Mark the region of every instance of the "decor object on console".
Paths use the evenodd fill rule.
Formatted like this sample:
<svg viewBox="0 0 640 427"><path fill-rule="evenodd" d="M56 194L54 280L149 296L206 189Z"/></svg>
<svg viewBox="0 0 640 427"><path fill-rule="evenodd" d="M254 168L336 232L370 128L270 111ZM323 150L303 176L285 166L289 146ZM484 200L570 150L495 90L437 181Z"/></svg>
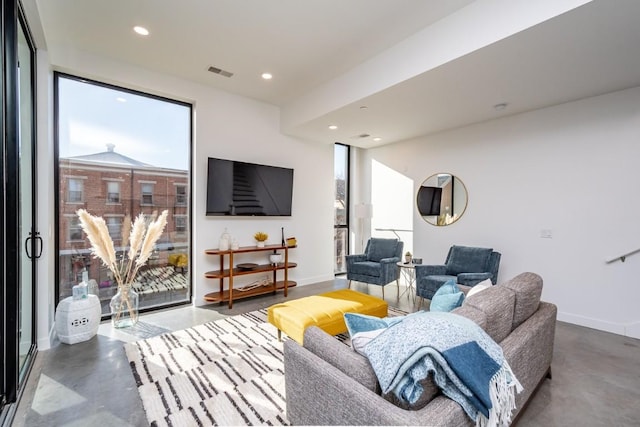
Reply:
<svg viewBox="0 0 640 427"><path fill-rule="evenodd" d="M424 180L418 191L416 198L416 205L420 214L425 221L433 225L440 226L444 226L449 225L457 221L465 211L468 203L468 194L465 185L458 177L448 173L439 173L431 176Z"/></svg>
<svg viewBox="0 0 640 427"><path fill-rule="evenodd" d="M226 228L225 228L219 240L219 246L220 250L228 250L231 244L232 239Z"/></svg>
<svg viewBox="0 0 640 427"><path fill-rule="evenodd" d="M490 248L459 246L455 245L450 248L444 265L416 265L416 287L417 295L423 298L431 299L439 288L446 282L451 279L462 285L473 286L486 279L491 279L492 284L496 284L501 254Z"/></svg>
<svg viewBox="0 0 640 427"><path fill-rule="evenodd" d="M257 243L257 247L259 247L261 248L265 246L265 243L268 238L268 234L263 232L258 232L254 234L254 239L255 239Z"/></svg>
<svg viewBox="0 0 640 427"><path fill-rule="evenodd" d="M367 359L341 343L320 329L312 326L304 332L303 346L292 340L284 341L284 358L288 421L293 425L439 425L472 427L474 423L457 402L443 395L431 376L420 382L423 389L420 399L422 404L420 409L402 406L393 393L383 395L376 375ZM471 320L486 332L501 348L505 359L523 388L522 392L515 395L515 409L511 414L514 423L540 383L551 376L551 370L557 313L557 306L540 300L543 284L540 275L527 272L466 298L462 306L451 312ZM349 408L343 412L326 408ZM469 292L470 287L460 286L463 292ZM414 334L408 333L405 338L409 341ZM497 420L506 425L509 420Z"/></svg>
<svg viewBox="0 0 640 427"><path fill-rule="evenodd" d="M85 209L78 209L77 214L82 228L90 242L93 256L100 259L111 272L118 286L117 293L112 299L110 303L113 327L119 328L131 326L138 321L138 295L131 287L134 282L139 269L146 264L154 249L155 244L162 234L166 225L168 212L166 209L158 216L153 215L148 225L144 214L138 215L132 226L130 218L126 217L122 227L122 248L129 248L128 251L124 250L121 256L117 257L113 242L109 234L107 226L103 218L91 215Z"/></svg>
<svg viewBox="0 0 640 427"><path fill-rule="evenodd" d="M370 238L367 243L363 254L346 255L347 278L350 287L352 280L375 285L382 286L382 295L384 299L384 286L395 280L398 287L398 298L399 296L399 268L397 264L402 258L403 242L396 239Z"/></svg>
<svg viewBox="0 0 640 427"><path fill-rule="evenodd" d="M281 262L282 262L282 254L278 253L275 249L271 255L269 255L269 259L271 263L272 264L276 265Z"/></svg>

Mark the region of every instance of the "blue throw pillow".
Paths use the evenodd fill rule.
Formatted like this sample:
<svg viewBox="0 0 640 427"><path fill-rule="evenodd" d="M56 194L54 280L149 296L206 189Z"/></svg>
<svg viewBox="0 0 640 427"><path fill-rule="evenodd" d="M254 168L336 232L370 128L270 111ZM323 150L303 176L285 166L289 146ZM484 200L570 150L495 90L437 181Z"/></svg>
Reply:
<svg viewBox="0 0 640 427"><path fill-rule="evenodd" d="M458 287L454 280L449 280L439 288L431 299L430 311L448 312L462 305L465 297L463 292Z"/></svg>
<svg viewBox="0 0 640 427"><path fill-rule="evenodd" d="M344 318L349 334L352 338L357 333L387 328L389 325L385 320L378 317L355 313L345 313Z"/></svg>

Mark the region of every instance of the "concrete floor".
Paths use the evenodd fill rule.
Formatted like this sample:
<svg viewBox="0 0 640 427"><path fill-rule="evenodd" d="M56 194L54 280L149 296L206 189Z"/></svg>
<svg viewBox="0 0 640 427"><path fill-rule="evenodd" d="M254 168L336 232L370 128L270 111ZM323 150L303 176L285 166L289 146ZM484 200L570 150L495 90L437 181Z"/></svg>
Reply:
<svg viewBox="0 0 640 427"><path fill-rule="evenodd" d="M70 345L56 343L53 348L39 353L15 416L13 426L39 427L43 426L147 426L145 414L123 348L123 341L132 341L168 330L177 330L223 317L263 308L285 299L280 291L278 294L236 301L232 310L218 304L197 308L189 306L142 315L140 328L134 334L112 329L109 323L102 324L97 336L86 342ZM640 408L637 404L640 399L640 341L565 323L558 321L552 367L553 379L544 382L519 419L517 426L640 426ZM296 298L345 287L347 282L342 279L290 289L288 299ZM420 306L405 295L397 299L395 286L388 285L384 294L389 304L407 311L416 311ZM380 287L355 284L354 289L381 296Z"/></svg>

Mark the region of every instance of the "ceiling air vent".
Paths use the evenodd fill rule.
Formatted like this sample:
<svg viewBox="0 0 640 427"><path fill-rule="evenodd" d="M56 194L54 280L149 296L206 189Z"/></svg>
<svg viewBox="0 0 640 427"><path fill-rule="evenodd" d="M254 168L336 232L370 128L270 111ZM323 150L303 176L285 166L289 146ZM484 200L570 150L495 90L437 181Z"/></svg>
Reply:
<svg viewBox="0 0 640 427"><path fill-rule="evenodd" d="M357 135L351 137L351 139L362 139L370 137L370 134L364 133Z"/></svg>
<svg viewBox="0 0 640 427"><path fill-rule="evenodd" d="M213 66L208 67L208 71L213 73L218 74L225 77L229 78L233 76L233 73Z"/></svg>

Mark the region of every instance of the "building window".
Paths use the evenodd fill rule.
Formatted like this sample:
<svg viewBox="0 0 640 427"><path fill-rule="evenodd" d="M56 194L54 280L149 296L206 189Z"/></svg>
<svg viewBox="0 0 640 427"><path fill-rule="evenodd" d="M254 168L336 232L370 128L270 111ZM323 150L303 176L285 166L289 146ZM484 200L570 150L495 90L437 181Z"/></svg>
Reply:
<svg viewBox="0 0 640 427"><path fill-rule="evenodd" d="M118 217L104 217L111 240L115 242L121 240L122 236L122 218Z"/></svg>
<svg viewBox="0 0 640 427"><path fill-rule="evenodd" d="M187 201L187 199L186 186L182 185L178 185L174 188L176 188L176 205L182 206L186 205Z"/></svg>
<svg viewBox="0 0 640 427"><path fill-rule="evenodd" d="M68 224L68 241L83 241L83 232L78 217L70 217Z"/></svg>
<svg viewBox="0 0 640 427"><path fill-rule="evenodd" d="M107 181L107 203L120 203L120 183L118 182L109 181L108 183Z"/></svg>
<svg viewBox="0 0 640 427"><path fill-rule="evenodd" d="M81 179L70 178L68 181L68 187L67 202L74 203L79 203L83 202L83 180Z"/></svg>
<svg viewBox="0 0 640 427"><path fill-rule="evenodd" d="M146 205L153 205L153 199L154 185L150 183L145 183L141 184L141 191L142 195L141 204Z"/></svg>
<svg viewBox="0 0 640 427"><path fill-rule="evenodd" d="M187 218L184 216L176 216L175 219L175 231L178 233L186 233L187 229Z"/></svg>

